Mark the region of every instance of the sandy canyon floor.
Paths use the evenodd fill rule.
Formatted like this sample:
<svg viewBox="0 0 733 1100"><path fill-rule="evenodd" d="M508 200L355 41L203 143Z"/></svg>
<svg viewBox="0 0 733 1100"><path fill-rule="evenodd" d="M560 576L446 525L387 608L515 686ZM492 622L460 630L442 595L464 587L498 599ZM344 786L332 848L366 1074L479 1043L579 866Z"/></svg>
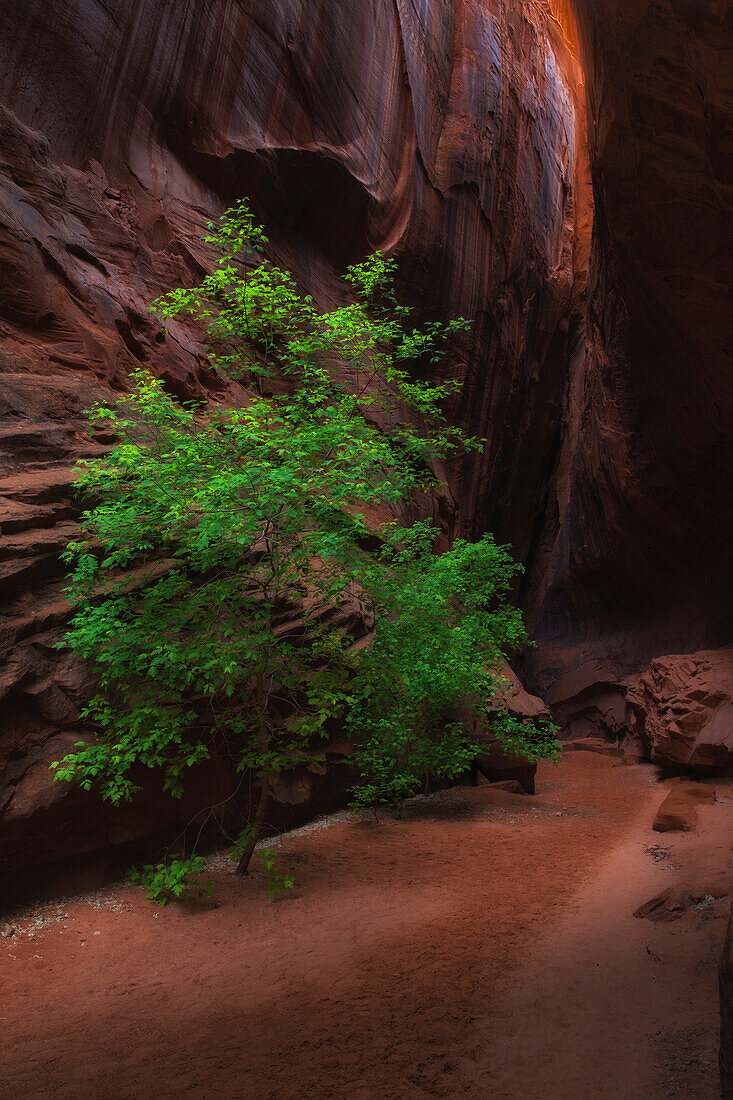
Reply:
<svg viewBox="0 0 733 1100"><path fill-rule="evenodd" d="M279 864L296 876L296 890L271 902L260 874L237 881L221 855L211 860L214 896L162 910L125 885L0 918L0 1095L6 1100L53 1097L91 1100L139 1098L381 1098L472 1097L496 1100L716 1100L718 1009L716 973L729 898L716 899L706 886L730 874L733 803L732 781L714 781L718 801L701 807L695 832L659 834L650 827L667 788L652 765L626 767L598 753L574 752L539 770L536 797L515 795L485 785L442 792L408 804L401 816L362 824L345 815L281 838ZM633 916L637 907L669 887L671 895L650 920Z"/></svg>

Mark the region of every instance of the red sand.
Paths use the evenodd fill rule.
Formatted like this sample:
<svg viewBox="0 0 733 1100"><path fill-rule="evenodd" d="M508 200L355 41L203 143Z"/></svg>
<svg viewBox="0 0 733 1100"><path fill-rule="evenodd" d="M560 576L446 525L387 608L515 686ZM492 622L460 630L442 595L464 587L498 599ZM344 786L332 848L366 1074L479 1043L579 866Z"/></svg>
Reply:
<svg viewBox="0 0 733 1100"><path fill-rule="evenodd" d="M282 839L279 862L296 876L297 890L271 903L260 877L243 882L217 869L213 899L160 909L126 886L62 903L10 921L17 931L0 941L0 1042L3 1100L40 1097L98 1100L195 1095L216 1098L402 1098L471 1096L496 1100L661 1100L668 1097L716 1100L717 965L727 902L707 903L668 925L632 918L634 909L678 877L723 870L730 857L733 814L731 783L715 784L725 802L703 807L695 834L653 834L653 816L665 793L652 766L622 767L600 754L568 753L558 768L542 766L536 798L462 787L412 804L403 818L378 825L346 822ZM645 850L648 844L672 849L659 863Z"/></svg>

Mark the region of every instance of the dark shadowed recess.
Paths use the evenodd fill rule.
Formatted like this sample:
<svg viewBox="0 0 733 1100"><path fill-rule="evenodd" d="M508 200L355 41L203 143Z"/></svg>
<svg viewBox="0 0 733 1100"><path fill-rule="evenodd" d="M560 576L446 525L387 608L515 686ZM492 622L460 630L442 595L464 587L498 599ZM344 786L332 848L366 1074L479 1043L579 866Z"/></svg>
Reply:
<svg viewBox="0 0 733 1100"><path fill-rule="evenodd" d="M298 257L317 256L319 264L340 273L375 247L368 231L377 206L364 185L336 159L317 151L290 149L265 149L254 152L237 150L220 157L197 152L178 139L175 127L163 127L166 143L202 183L211 189L225 207L246 195L251 199L254 211L272 237L273 243ZM298 271L303 284L321 272Z"/></svg>

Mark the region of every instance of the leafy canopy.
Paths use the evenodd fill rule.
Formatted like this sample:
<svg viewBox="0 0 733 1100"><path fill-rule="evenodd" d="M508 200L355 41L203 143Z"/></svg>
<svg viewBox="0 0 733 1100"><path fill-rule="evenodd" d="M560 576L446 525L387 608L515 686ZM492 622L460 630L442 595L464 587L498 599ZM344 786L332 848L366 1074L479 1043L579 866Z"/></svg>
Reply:
<svg viewBox="0 0 733 1100"><path fill-rule="evenodd" d="M376 569L368 585L375 596L375 636L372 645L357 654L352 706L347 720L357 742L356 759L362 778L353 795L357 806L398 800L414 793L430 777L450 780L469 768L480 747L466 739L466 711L511 754L519 753L533 760L556 753L554 731L546 724L526 725L506 711L501 690L508 685L501 672L504 655L528 643L520 611L509 603L512 581L521 568L488 534L473 544L456 539L451 550L437 556L432 550L432 530L417 524L404 534L400 552L391 554L390 569Z"/></svg>
<svg viewBox="0 0 733 1100"><path fill-rule="evenodd" d="M225 806L209 807L196 820L198 834L211 819L223 827L233 806L250 822L234 845L245 870L264 822L270 779L279 772L320 761L329 722L344 718L360 744L360 802L408 794L423 774L455 775L474 752L447 713L467 691L482 706L494 694L498 655L526 641L519 613L505 602L516 565L489 537L435 556L430 525L386 522L416 491L435 488L434 463L461 447L478 445L448 424L442 406L453 385L417 381L410 369L418 358L436 361L464 319L412 328L409 309L394 300L395 262L377 253L347 271L350 303L321 314L288 273L259 256L266 238L243 201L226 214L205 239L220 253L215 270L193 289L176 289L153 304L163 319L189 318L205 328L212 367L246 386L242 406L220 410L176 402L151 373L135 371L131 390L112 407L97 405L90 416L117 439L109 454L84 464L77 483L93 503L83 516L86 539L69 545L70 594L78 606L65 642L94 665L99 689L84 713L97 735L58 763L58 777L97 787L113 803L132 798L140 788L141 768L160 769L166 791L179 797L188 772L215 752L230 759L241 776ZM163 864L150 890L179 897L195 866L189 860ZM240 797L245 774L259 776L263 794L255 813ZM370 644L355 644L354 622L373 619L376 633Z"/></svg>

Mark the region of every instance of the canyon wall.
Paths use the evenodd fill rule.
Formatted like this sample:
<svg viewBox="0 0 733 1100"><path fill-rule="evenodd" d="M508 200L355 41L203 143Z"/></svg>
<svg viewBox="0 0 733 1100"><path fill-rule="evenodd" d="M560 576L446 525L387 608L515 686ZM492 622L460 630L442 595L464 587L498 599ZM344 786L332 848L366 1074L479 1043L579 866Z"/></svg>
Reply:
<svg viewBox="0 0 733 1100"><path fill-rule="evenodd" d="M537 631L562 653L569 642L576 667L581 645L590 657L614 658L620 672L655 654L690 650L729 639L733 572L730 537L733 526L730 341L732 324L731 258L733 71L733 4L726 2L700 4L681 0L573 0L586 83L595 210L583 352L569 370L565 428L542 550L534 564L536 584L531 600ZM543 685L554 679L553 659L543 654Z"/></svg>
<svg viewBox="0 0 733 1100"><path fill-rule="evenodd" d="M469 431L487 437L484 450L448 469L449 492L435 510L448 532L494 531L528 567L519 595L539 645L520 665L526 682L569 708L568 722L600 712L626 722L625 679L662 654L720 645L730 561L725 549L726 462L725 234L730 228L730 4L631 0L373 0L327 2L244 0L32 0L0 10L0 363L3 405L0 431L1 629L0 860L11 869L102 849L153 832L164 819L186 816L152 796L144 808L110 815L91 798L66 800L46 767L83 731L78 712L88 686L83 669L54 647L67 615L59 553L75 529L76 505L70 487L73 464L105 443L87 438L82 412L96 397L122 390L131 367L147 364L179 395L231 399L189 333L174 325L164 333L147 306L163 289L197 280L210 260L200 239L208 219L245 193L268 228L274 252L325 305L335 300L343 267L378 247L399 257L401 290L426 319L462 314L476 320L442 367L463 382L451 415ZM288 803L304 804L313 788L306 779Z"/></svg>
<svg viewBox="0 0 733 1100"><path fill-rule="evenodd" d="M594 219L582 345L568 367L562 440L526 599L532 629L541 643L530 661L534 687L563 709L563 720L582 735L593 725L616 737L636 726L626 698L630 674L657 655L688 653L730 643L733 602L733 373L731 369L733 157L733 4L728 0L703 4L680 0L572 0L587 94L589 155L593 177ZM731 761L731 729L719 733L720 742ZM557 5L558 18L568 19L569 0Z"/></svg>

